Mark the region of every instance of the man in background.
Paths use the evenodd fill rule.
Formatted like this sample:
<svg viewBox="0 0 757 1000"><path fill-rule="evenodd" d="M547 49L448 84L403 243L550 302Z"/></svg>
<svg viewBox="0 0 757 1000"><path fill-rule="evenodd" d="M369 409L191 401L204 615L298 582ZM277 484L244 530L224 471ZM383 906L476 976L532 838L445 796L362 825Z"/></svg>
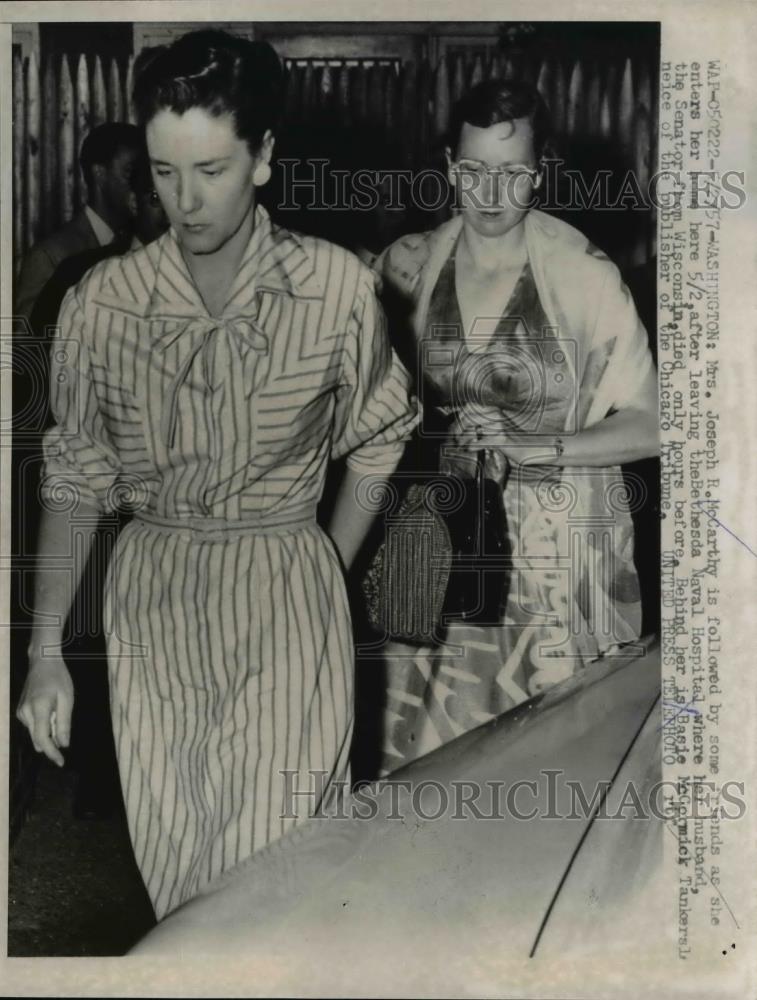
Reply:
<svg viewBox="0 0 757 1000"><path fill-rule="evenodd" d="M141 145L141 136L136 126L125 123L108 123L92 129L82 143L79 160L88 193L87 205L65 225L33 246L25 256L18 280L15 302L15 314L30 318L37 297L62 261L76 254L106 246L131 229L133 218L131 176Z"/></svg>
<svg viewBox="0 0 757 1000"><path fill-rule="evenodd" d="M151 242L161 236L168 227L168 221L157 193L154 188L149 160L145 145L141 141L132 158L127 201L129 224L106 244L87 248L68 256L60 262L38 293L30 315L31 327L35 336L44 339L49 328L56 324L61 304L68 289L78 283L87 271L100 261L112 256L120 255Z"/></svg>

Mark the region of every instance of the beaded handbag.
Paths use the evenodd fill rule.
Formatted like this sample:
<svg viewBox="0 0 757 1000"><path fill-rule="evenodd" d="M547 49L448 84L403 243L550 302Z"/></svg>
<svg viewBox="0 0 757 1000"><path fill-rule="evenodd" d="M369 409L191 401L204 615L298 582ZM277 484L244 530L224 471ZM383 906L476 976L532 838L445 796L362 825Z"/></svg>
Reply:
<svg viewBox="0 0 757 1000"><path fill-rule="evenodd" d="M427 482L412 483L396 514L387 519L384 540L378 549L364 581L368 619L373 628L385 638L412 644L431 645L440 639L445 625L458 620L472 625L497 623L501 614L506 582L507 537L501 486L484 476L484 454L483 450L478 454L476 477L455 478L460 500L449 509L437 501L437 488ZM483 572L482 557L487 559L487 569Z"/></svg>

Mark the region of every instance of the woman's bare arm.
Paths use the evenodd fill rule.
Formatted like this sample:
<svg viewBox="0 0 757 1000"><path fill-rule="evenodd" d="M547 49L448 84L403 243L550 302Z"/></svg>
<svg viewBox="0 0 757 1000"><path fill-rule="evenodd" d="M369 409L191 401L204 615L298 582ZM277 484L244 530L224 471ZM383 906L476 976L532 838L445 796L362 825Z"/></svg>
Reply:
<svg viewBox="0 0 757 1000"><path fill-rule="evenodd" d="M16 713L18 718L29 730L34 747L59 766L65 762L59 748L68 747L73 703L73 686L61 653L63 629L92 546L100 515L98 508L79 503L74 520L69 512L43 511L40 527L35 581L34 612L29 650L29 670Z"/></svg>

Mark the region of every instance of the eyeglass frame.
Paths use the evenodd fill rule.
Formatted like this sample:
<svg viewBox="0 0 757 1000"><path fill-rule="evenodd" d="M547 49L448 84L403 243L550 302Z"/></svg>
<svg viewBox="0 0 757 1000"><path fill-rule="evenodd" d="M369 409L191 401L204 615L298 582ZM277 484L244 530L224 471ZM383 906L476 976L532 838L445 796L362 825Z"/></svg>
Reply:
<svg viewBox="0 0 757 1000"><path fill-rule="evenodd" d="M445 152L448 170L458 174L461 170L461 164L466 163L475 164L482 169L470 171L476 173L479 179L492 178L498 181L501 177L506 176L516 180L523 176L528 176L536 186L542 172L537 168L530 168L521 164L514 165L516 169L511 166L504 166L490 167L481 161L464 158L456 161L452 159L452 152L450 147L446 147Z"/></svg>

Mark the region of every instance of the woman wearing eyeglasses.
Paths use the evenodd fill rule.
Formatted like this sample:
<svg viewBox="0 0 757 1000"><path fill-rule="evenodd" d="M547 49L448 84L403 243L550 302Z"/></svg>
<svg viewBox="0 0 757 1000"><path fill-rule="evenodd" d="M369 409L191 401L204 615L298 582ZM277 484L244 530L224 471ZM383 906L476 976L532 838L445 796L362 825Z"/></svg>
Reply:
<svg viewBox="0 0 757 1000"><path fill-rule="evenodd" d="M436 484L419 503L418 485L409 505L433 514L441 482L453 562L448 566L442 548L434 549L427 576L416 558L407 579L427 581L413 590L415 605L397 616L401 593L388 591L378 601L395 608L393 621L383 620L385 634L396 640L419 623L418 602L433 603L441 575L445 597L433 611L430 636L386 643L386 705L381 770L384 774L567 678L607 651L638 638L641 617L638 581L633 562L633 530L619 465L658 453L657 386L647 336L616 267L576 229L533 208L550 130L547 110L537 90L518 82L488 81L474 88L458 105L447 161L459 213L432 233L403 238L389 248L381 263L388 300L405 305L424 414L409 473ZM402 576L401 546L390 550L390 524L375 585L389 587Z"/></svg>

